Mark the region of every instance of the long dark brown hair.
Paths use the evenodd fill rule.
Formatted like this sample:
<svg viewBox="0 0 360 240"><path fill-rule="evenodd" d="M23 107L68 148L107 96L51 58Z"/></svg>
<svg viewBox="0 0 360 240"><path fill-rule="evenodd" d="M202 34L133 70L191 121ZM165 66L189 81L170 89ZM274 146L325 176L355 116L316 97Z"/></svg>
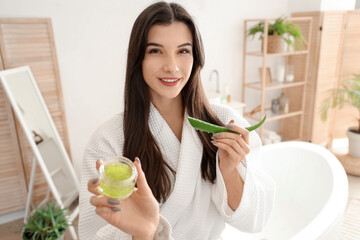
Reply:
<svg viewBox="0 0 360 240"><path fill-rule="evenodd" d="M166 162L163 157L159 147L154 138L151 132L148 124L150 107L150 96L148 87L144 80L142 72L142 64L145 54L149 30L154 25L166 25L176 22L181 22L187 25L192 34L193 40L193 65L191 74L189 80L182 90L182 96L184 107L189 116L201 119L219 125L223 125L213 112L205 96L201 82L200 75L200 71L204 64L204 55L201 37L196 25L191 17L185 9L179 5L174 3L158 2L146 8L138 17L135 22L130 36L127 61L124 101L124 124L123 122L125 141L123 151L123 155L133 160L135 157L139 157L149 185L155 197L158 201L165 201L169 195L171 190L171 179L169 174L175 174L175 171ZM198 134L203 145L203 152L201 166L201 173L203 179L214 183L216 176L216 154L217 148L211 144L211 134L198 131Z"/></svg>

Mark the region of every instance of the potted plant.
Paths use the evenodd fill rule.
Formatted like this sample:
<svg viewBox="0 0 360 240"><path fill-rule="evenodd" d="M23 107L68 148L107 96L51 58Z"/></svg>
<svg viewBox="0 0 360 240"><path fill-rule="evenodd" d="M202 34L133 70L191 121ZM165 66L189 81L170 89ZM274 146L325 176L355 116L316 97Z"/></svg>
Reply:
<svg viewBox="0 0 360 240"><path fill-rule="evenodd" d="M328 110L331 108L341 108L345 105L350 105L354 107L358 110L358 126L350 127L347 130L347 134L349 141L349 154L354 157L360 158L360 74L354 74L352 79L344 80L342 84L342 88L334 89L330 90L330 95L322 101L320 112L321 114L321 118L324 122L328 116Z"/></svg>
<svg viewBox="0 0 360 240"><path fill-rule="evenodd" d="M298 44L299 49L304 49L304 44L306 42L302 34L299 26L293 22L287 21L282 17L276 19L274 23L268 23L268 31L267 52L270 53L282 52L282 46L281 44L283 39L290 47L295 50L295 41L299 39ZM254 26L249 29L247 35L252 36L252 40L257 33L261 33L259 39L263 40L264 30L264 22L260 22Z"/></svg>
<svg viewBox="0 0 360 240"><path fill-rule="evenodd" d="M23 233L22 235L24 240L41 240L45 239L49 240L62 239L65 231L68 225L65 213L66 209L56 208L55 205L55 201L48 203L44 208L35 207L35 213L31 216L30 216L27 222L23 227Z"/></svg>

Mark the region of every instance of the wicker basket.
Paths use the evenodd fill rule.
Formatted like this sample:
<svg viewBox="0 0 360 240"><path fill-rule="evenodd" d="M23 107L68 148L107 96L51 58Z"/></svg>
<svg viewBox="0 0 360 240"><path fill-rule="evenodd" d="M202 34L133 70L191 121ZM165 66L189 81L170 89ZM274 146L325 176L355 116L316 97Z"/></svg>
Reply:
<svg viewBox="0 0 360 240"><path fill-rule="evenodd" d="M282 36L280 35L268 35L267 44L267 53L277 53L282 52L282 41L283 43ZM262 50L263 52L263 49Z"/></svg>

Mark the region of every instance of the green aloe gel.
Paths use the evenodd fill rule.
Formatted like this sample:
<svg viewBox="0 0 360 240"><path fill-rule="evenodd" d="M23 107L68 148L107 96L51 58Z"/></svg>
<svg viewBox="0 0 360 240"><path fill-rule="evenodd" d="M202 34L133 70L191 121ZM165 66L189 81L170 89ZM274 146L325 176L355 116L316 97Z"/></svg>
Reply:
<svg viewBox="0 0 360 240"><path fill-rule="evenodd" d="M126 158L122 157L112 157L104 162L104 165L101 166L99 170L100 180L100 184L98 188L101 193L110 198L119 199L124 199L132 194L134 189L137 177L136 169L132 161Z"/></svg>

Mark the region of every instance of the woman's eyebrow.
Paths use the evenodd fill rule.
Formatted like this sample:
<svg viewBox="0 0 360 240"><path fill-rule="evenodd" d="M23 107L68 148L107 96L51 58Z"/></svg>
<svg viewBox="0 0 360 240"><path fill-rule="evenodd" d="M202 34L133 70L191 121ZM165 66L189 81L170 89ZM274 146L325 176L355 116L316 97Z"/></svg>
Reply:
<svg viewBox="0 0 360 240"><path fill-rule="evenodd" d="M146 47L152 46L159 47L164 47L163 45L156 43L152 42L148 42L150 43L147 43ZM192 47L192 44L190 43L184 43L178 46L178 48L179 48L183 47L188 46Z"/></svg>
<svg viewBox="0 0 360 240"><path fill-rule="evenodd" d="M178 46L178 48L179 48L183 47L188 46L192 47L192 44L190 43L185 43Z"/></svg>
<svg viewBox="0 0 360 240"><path fill-rule="evenodd" d="M147 43L146 47L150 46L163 47L163 45L156 43L150 42L148 43Z"/></svg>

